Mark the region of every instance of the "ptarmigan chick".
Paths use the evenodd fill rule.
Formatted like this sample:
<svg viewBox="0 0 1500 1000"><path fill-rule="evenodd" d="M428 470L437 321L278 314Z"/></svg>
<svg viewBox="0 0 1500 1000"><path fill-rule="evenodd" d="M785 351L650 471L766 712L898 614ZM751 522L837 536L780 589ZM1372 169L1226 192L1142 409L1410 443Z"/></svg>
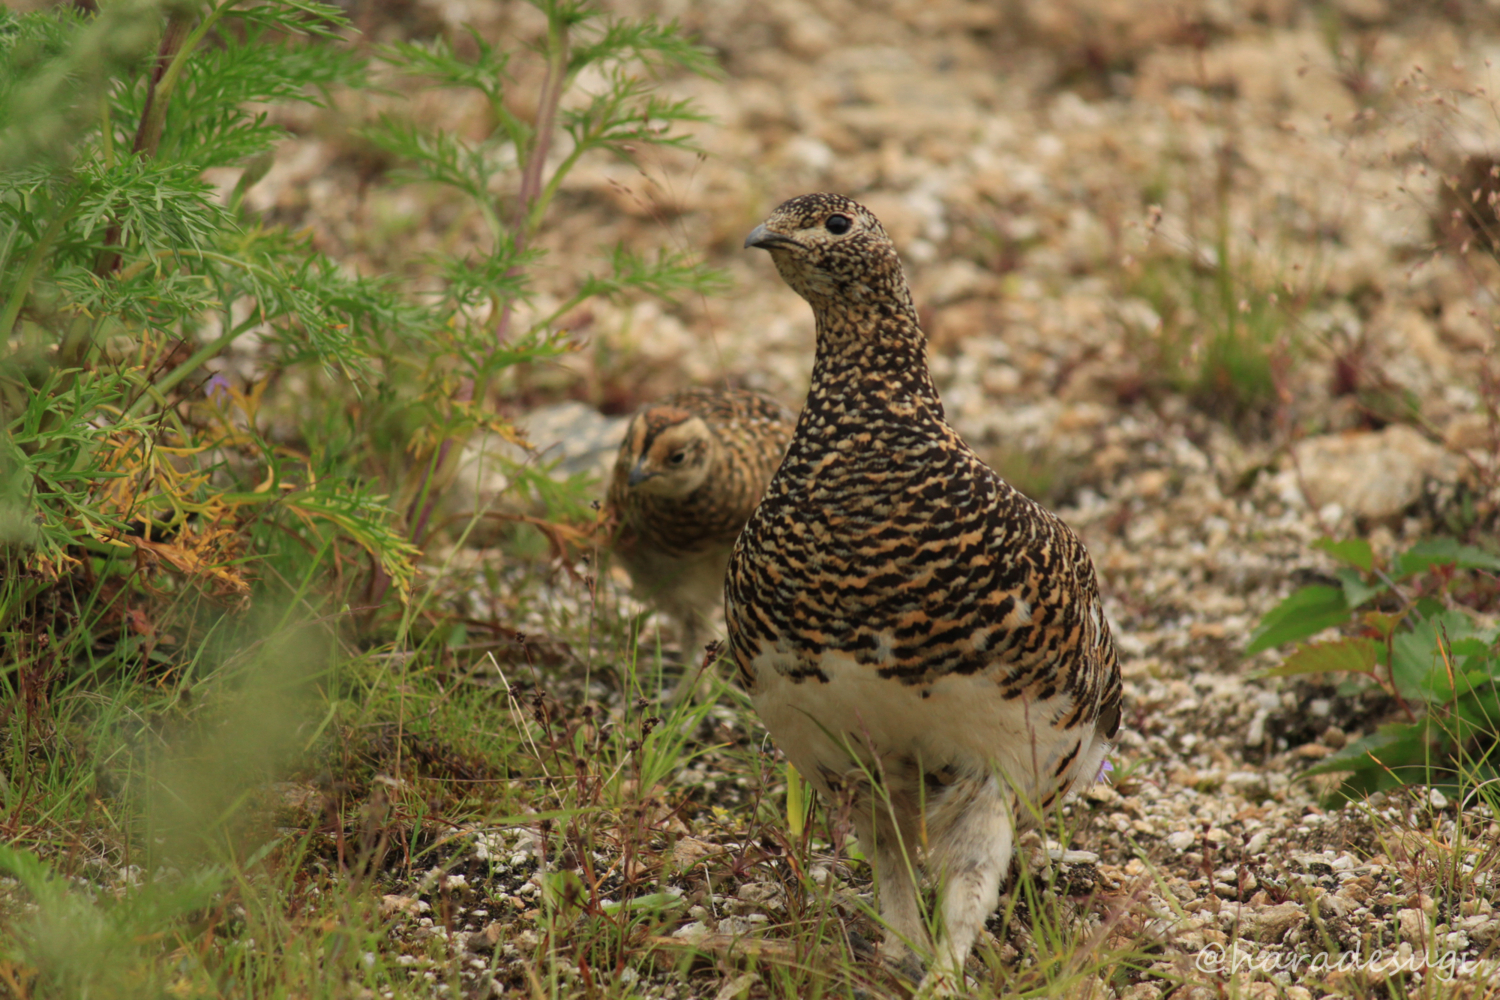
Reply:
<svg viewBox="0 0 1500 1000"><path fill-rule="evenodd" d="M928 993L963 991L963 965L1009 867L1016 829L1032 825L1071 788L1095 781L1120 725L1121 678L1091 559L1077 536L1057 517L1016 491L980 460L949 425L929 374L925 343L896 249L872 213L841 195L811 194L787 201L747 237L746 246L768 249L782 278L811 304L817 327L812 386L785 459L735 547L725 587L730 653L770 734L790 760L824 795L851 794L859 839L874 863L887 935L881 953L899 964L914 945L935 955L921 989ZM920 847L942 894L938 939L934 947L924 926L912 870Z"/></svg>
<svg viewBox="0 0 1500 1000"><path fill-rule="evenodd" d="M612 547L631 576L634 592L643 599L653 602L678 624L684 659L690 668L722 598L726 570L731 548L781 460L794 427L794 416L781 404L754 391L701 389L685 390L646 406L633 416L617 457L606 504L617 527Z"/></svg>

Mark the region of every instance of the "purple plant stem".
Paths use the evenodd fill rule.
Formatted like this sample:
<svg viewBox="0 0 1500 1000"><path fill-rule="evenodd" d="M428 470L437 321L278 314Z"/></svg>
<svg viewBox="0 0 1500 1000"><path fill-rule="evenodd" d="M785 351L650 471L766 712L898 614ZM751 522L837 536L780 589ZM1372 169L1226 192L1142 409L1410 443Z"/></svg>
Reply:
<svg viewBox="0 0 1500 1000"><path fill-rule="evenodd" d="M541 90L534 143L527 156L512 223L517 254L525 250L531 231L531 212L542 192L546 158L549 152L566 77L568 34L564 24L557 32ZM421 548L437 501L432 488L434 478L449 460L454 444L452 438L445 438L439 446L435 460L430 464L408 514L413 544ZM501 308L495 331L495 344L497 349L508 340L513 312L511 303L508 299ZM381 604L391 581L375 561L370 591L373 604ZM464 378L455 398L460 403L471 402L482 389L473 378ZM515 275L518 267L507 271L507 277Z"/></svg>

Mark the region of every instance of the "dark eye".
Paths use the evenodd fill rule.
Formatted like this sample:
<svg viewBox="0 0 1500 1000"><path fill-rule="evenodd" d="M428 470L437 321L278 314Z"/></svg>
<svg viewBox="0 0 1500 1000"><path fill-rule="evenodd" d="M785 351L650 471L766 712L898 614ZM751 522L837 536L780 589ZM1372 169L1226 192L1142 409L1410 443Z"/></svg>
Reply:
<svg viewBox="0 0 1500 1000"><path fill-rule="evenodd" d="M835 214L828 217L825 223L825 228L831 233L835 235L841 235L848 232L852 226L852 222L849 217L839 214Z"/></svg>
<svg viewBox="0 0 1500 1000"><path fill-rule="evenodd" d="M686 451L680 451L671 455L668 460L670 465L678 465L682 464L686 457Z"/></svg>

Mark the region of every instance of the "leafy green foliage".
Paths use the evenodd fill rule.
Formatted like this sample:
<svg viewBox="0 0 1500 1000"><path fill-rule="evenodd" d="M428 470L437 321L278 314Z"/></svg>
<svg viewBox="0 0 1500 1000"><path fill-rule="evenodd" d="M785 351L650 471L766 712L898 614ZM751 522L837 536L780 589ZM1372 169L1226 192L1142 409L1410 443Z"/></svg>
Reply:
<svg viewBox="0 0 1500 1000"><path fill-rule="evenodd" d="M1324 551L1337 560L1366 572L1372 571L1374 567L1374 553L1368 542L1362 539L1353 539L1338 541L1328 538L1323 538L1314 542L1312 547Z"/></svg>
<svg viewBox="0 0 1500 1000"><path fill-rule="evenodd" d="M506 372L571 350L555 322L590 297L671 296L712 287L718 276L681 257L601 247L599 272L580 275L558 309L514 331L507 321L529 290L535 238L568 171L586 155L632 156L634 146L690 147L684 127L702 118L687 103L660 99L653 81L661 70L709 71L708 56L671 25L605 18L591 4L540 2L549 33L535 53L551 75L534 114L526 113L506 71L518 54L475 38L477 55L459 57L446 42L394 48L385 58L438 86L480 87L496 109L496 133L476 143L390 121L379 131L419 177L463 191L494 234L488 253L423 261L419 293L390 278L355 275L318 251L309 236L269 225L246 209L245 193L267 173L284 132L263 108L284 102L324 103L331 86L362 86L367 74L338 8L311 0L121 0L92 15L67 8L0 14L0 472L0 687L31 712L68 685L142 673L185 685L226 668L247 634L246 606L287 606L286 619L341 615L373 574L408 594L423 531L385 500L389 490L412 512L441 490L451 444L477 428L514 436L484 395ZM513 479L555 510L585 516L582 485L524 467ZM247 385L212 369L216 355L253 336L259 380ZM645 738L648 761L675 761L681 733ZM267 387L280 381L314 390L283 393L274 436L265 409ZM204 179L208 169L243 169L227 199ZM519 195L499 196L501 173L522 171ZM554 142L569 142L559 165L548 157ZM546 524L550 540L583 538ZM562 100L585 77L590 93Z"/></svg>
<svg viewBox="0 0 1500 1000"><path fill-rule="evenodd" d="M583 275L559 308L517 332L508 328L515 302L529 294L529 270L540 257L530 246L563 180L580 159L596 152L628 157L637 146L690 146L679 126L702 119L687 103L660 99L651 78L662 69L709 70L708 56L671 25L604 18L588 3L539 2L550 28L538 55L550 75L535 115L518 114L509 91L511 53L475 37L475 55L461 58L448 42L395 46L383 58L435 85L481 89L495 111L495 132L475 143L390 120L373 133L421 179L458 189L491 227L489 253L432 261L446 282L440 295L408 295L391 279L354 276L315 250L308 236L261 225L243 211L244 194L266 171L283 130L254 106L323 102L328 87L363 83L364 61L337 36L348 23L337 8L310 0L202 0L196 3L111 5L96 17L60 10L0 18L0 277L0 328L12 345L0 359L0 396L8 536L30 545L30 565L52 579L81 565L82 550L110 558L144 552L222 598L247 596L274 548L298 537L315 552L334 537L367 549L382 578L407 588L431 499L445 487L452 444L480 427L511 434L484 406L484 392L503 372L571 349L552 325L590 297L667 296L712 287L717 277L676 254L648 259L619 247L604 252L601 272ZM328 384L330 407L381 416L322 429L347 440L343 453L309 444L302 454L265 439L257 419L263 387L215 382L216 401L200 402L209 361L251 333L269 378L304 367L298 378ZM516 468L516 488L559 499L558 510L581 510L538 468ZM226 204L204 180L204 171L229 165L245 170ZM509 200L496 195L496 173L521 170L521 190ZM379 488L396 492L416 517L407 525L379 499ZM596 81L585 101L561 101L586 69ZM559 165L547 168L549 150L564 136L570 143ZM411 469L386 434L415 446ZM61 124L41 135L33 117L26 108ZM382 406L354 406L350 396L380 400Z"/></svg>
<svg viewBox="0 0 1500 1000"><path fill-rule="evenodd" d="M492 137L460 140L391 119L392 148L412 179L457 191L491 228L480 252L409 261L398 280L356 275L253 211L252 187L267 173L283 133L257 105L325 102L324 89L363 82L360 58L332 34L345 28L336 8L313 3L210 0L165 4L117 2L99 12L0 15L0 383L0 697L15 708L0 724L0 798L16 910L0 914L0 977L27 996L405 996L415 989L364 878L448 864L466 829L498 823L540 827L548 848L591 860L598 845L624 846L626 868L546 879L535 925L544 940L535 968L558 967L560 941L586 970L634 966L686 903L653 884L691 791L672 785L700 754L713 700L655 716L658 683L637 680L634 635L561 639L635 695L620 716L548 700L524 640L523 661L480 656L512 645L504 614L532 622L521 598L478 622L454 617L442 601L474 583L455 574L408 593L393 648L351 635L349 608L370 606L372 567L407 596L428 499L442 490L452 447L474 430L514 434L488 403L527 366L573 349L556 324L590 297L683 296L716 287L717 276L684 257L602 245L591 268L555 275L559 305L519 322L543 230L574 164L654 146L688 148L696 110L655 91L659 71L707 71L707 57L673 26L605 18L586 3L541 3L549 31L534 52L479 43L462 58L435 42L423 81L485 89L497 109ZM583 508L583 487L525 468L512 478L553 513ZM536 101L506 73L539 58L550 82ZM214 360L243 339L255 341L254 376ZM316 648L292 657L278 637L300 629L320 635ZM205 179L242 170L226 197ZM763 755L747 752L747 773L759 776ZM11 108L41 109L46 129Z"/></svg>
<svg viewBox="0 0 1500 1000"><path fill-rule="evenodd" d="M206 869L176 884L156 883L117 901L102 893L96 896L73 887L32 854L0 845L0 871L22 884L36 906L35 912L18 927L9 958L36 970L32 987L38 996L107 997L137 995L144 984L131 981L130 973L139 964L143 952L161 950L162 944L148 931L203 907L223 888L225 872Z"/></svg>
<svg viewBox="0 0 1500 1000"><path fill-rule="evenodd" d="M108 95L117 77L138 70L140 61L149 54L159 32L163 4L154 0L128 0L107 6L91 20L80 11L62 4L42 12L22 15L0 10L0 170L7 171L39 162L66 162L71 144L98 120L98 103Z"/></svg>
<svg viewBox="0 0 1500 1000"><path fill-rule="evenodd" d="M1281 666L1267 672L1267 676L1290 676L1301 674L1341 671L1368 673L1374 668L1378 661L1376 644L1373 639L1358 637L1301 646L1285 659Z"/></svg>
<svg viewBox="0 0 1500 1000"><path fill-rule="evenodd" d="M1265 615L1246 649L1248 655L1288 642L1305 638L1347 620L1349 608L1343 593L1335 588L1324 586L1310 586L1299 589Z"/></svg>
<svg viewBox="0 0 1500 1000"><path fill-rule="evenodd" d="M1446 537L1419 541L1385 566L1365 540L1321 540L1314 545L1345 565L1336 572L1341 586L1312 585L1300 588L1264 616L1246 649L1249 654L1296 641L1299 646L1268 677L1340 672L1363 676L1392 695L1407 717L1340 749L1311 769L1309 774L1346 774L1339 792L1349 798L1410 782L1453 786L1488 781L1500 776L1493 757L1500 744L1500 626L1483 626L1461 601L1470 592L1493 594L1494 572L1500 569L1500 556ZM1309 643L1298 642L1337 625L1355 634Z"/></svg>
<svg viewBox="0 0 1500 1000"><path fill-rule="evenodd" d="M168 156L191 152L195 160L207 166L238 165L274 147L286 134L284 129L269 122L265 112L247 109L246 104L322 103L319 95L331 85L356 83L365 66L353 51L325 44L312 48L272 44L265 25L256 19L257 12L272 13L273 5L235 10L240 30L223 34L217 47L207 48L187 64L166 116L167 129L161 153ZM138 88L122 93L116 110L127 121L140 115L143 92ZM303 31L322 27L318 21L299 21Z"/></svg>
<svg viewBox="0 0 1500 1000"><path fill-rule="evenodd" d="M246 228L203 179L203 171L266 151L284 134L243 103L318 99L310 89L349 77L359 64L342 49L307 44L343 21L337 9L316 3L218 3L171 7L166 30L193 22L180 49L162 52L167 67L149 100L149 46L107 65L114 79L85 74L101 30L127 16L160 25L157 6L112 5L96 18L60 11L0 15L1 89L21 103L47 95L63 119L81 108L68 146L32 144L30 157L12 154L0 176L0 328L13 345L0 360L0 416L9 478L33 484L23 503L35 509L32 565L53 576L79 564L80 549L119 555L151 545L153 555L221 597L248 593L237 534L246 518L270 517L296 533L333 531L366 547L403 581L410 579L410 546L383 526L391 520L360 484L325 478L309 489L305 467L264 461L275 452L250 421L248 434L233 428L230 410L211 411L202 427L183 420L177 404L197 393L205 362L254 329L263 339L272 369L312 359L357 371L364 353L357 341L375 329L421 322L420 313L400 301L385 282L350 277L301 238L275 230ZM0 147L26 149L28 121L18 114L0 122ZM155 114L161 118L154 147L126 145ZM181 358L176 345L194 343L209 330L209 343ZM171 539L142 534L142 523L158 525Z"/></svg>
<svg viewBox="0 0 1500 1000"><path fill-rule="evenodd" d="M564 353L571 346L552 331L559 320L590 299L648 295L670 300L683 293L710 291L722 285L723 277L678 253L661 253L649 259L620 247L601 249L602 269L578 277L558 306L520 330L512 329L516 303L530 297L529 269L540 259L533 242L567 177L585 157L602 153L631 160L645 147L694 148L683 126L704 120L689 102L666 100L656 93L655 76L666 69L706 74L713 67L706 51L685 39L676 25L607 17L591 4L574 0L533 0L548 22L544 39L529 56L542 64L543 82L535 98L512 92L518 56L472 34L463 54L448 39L399 43L383 48L380 58L408 77L446 89L477 91L484 99L494 123L489 133L472 139L435 131L397 116L385 116L364 135L399 162L394 179L440 186L459 193L486 224L490 240L483 252L436 261L446 283L434 307L442 322L422 341L390 345L387 369L417 368L422 389L410 402L410 415L392 414L410 428L403 437L415 443L416 461L399 492L413 539L420 544L430 530L433 507L455 474L454 449L480 428L509 433L475 404L509 369ZM518 491L542 497L555 491L535 463L517 463L504 470ZM519 171L521 181L512 193L495 182L497 174ZM586 93L578 92L585 69L595 78ZM552 513L579 512L577 504L565 504ZM531 114L517 113L523 101L531 104ZM562 156L549 157L561 143Z"/></svg>

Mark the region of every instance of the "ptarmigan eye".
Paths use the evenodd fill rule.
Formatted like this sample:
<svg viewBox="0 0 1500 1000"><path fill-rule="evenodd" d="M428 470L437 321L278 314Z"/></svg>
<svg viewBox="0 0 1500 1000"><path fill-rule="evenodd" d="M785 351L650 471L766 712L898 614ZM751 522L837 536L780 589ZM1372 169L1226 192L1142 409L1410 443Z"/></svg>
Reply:
<svg viewBox="0 0 1500 1000"><path fill-rule="evenodd" d="M678 451L670 456L668 460L669 464L674 465L678 465L682 464L686 457L686 451Z"/></svg>
<svg viewBox="0 0 1500 1000"><path fill-rule="evenodd" d="M852 222L849 217L839 214L835 214L830 216L825 222L825 228L831 233L835 235L841 235L847 233L852 226Z"/></svg>

